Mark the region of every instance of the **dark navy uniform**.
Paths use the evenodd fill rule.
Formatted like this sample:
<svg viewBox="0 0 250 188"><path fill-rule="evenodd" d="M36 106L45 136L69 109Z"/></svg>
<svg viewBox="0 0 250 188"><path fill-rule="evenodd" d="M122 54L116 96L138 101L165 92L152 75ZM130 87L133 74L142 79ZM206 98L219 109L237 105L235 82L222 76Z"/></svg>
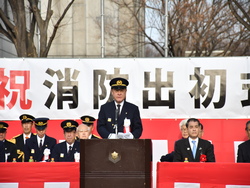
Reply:
<svg viewBox="0 0 250 188"><path fill-rule="evenodd" d="M130 127L132 135L133 133L134 138L140 138L140 137L142 133L142 125L138 107L133 104L124 101L124 104L119 118L117 123L118 125L118 132L123 132L124 128L124 119L126 118L130 120L131 122ZM99 114L97 128L99 135L103 138L108 138L109 134L111 133L115 133L114 125L115 123L115 111L116 109L114 100L103 105L102 104Z"/></svg>
<svg viewBox="0 0 250 188"><path fill-rule="evenodd" d="M16 145L11 142L7 140L5 140L5 136L4 135L3 140L0 141L1 142L2 142L1 146L3 143L4 149L4 161L11 162L12 162L15 157L16 160L17 156L17 150ZM7 129L9 125L8 124L4 122L0 122L0 133L6 134ZM2 152L1 154L0 153L2 159ZM3 160L1 159L0 159L1 162Z"/></svg>
<svg viewBox="0 0 250 188"><path fill-rule="evenodd" d="M34 161L38 162L44 160L44 153L45 149L50 151L50 156L52 152L54 147L56 144L56 139L48 136L45 134L43 138L41 138L37 135L38 136L34 136L26 140L26 143L24 148L25 156L25 161L29 161L30 157L32 156ZM47 128L47 123L49 119L47 118L36 118L35 120L34 118L35 125L35 129L36 127L37 131L41 131ZM38 144L38 138L39 140L44 139L43 143L40 147ZM46 160L49 161L49 160L50 159Z"/></svg>
<svg viewBox="0 0 250 188"><path fill-rule="evenodd" d="M5 158L4 145L2 141L0 141L0 162L5 162Z"/></svg>
<svg viewBox="0 0 250 188"><path fill-rule="evenodd" d="M112 134L116 133L115 125L117 124L117 130L118 134L119 132L123 133L124 131L125 118L127 123L128 122L129 122L130 130L130 135L132 132L132 137L135 138L140 138L143 129L141 120L139 110L137 106L131 103L125 101L125 98L123 101L123 106L120 112L119 113L119 117L117 117L117 110L116 106L115 101L109 102L101 106L100 113L99 111L97 126L97 130L99 134L102 138L109 138L110 134ZM111 90L112 89L119 91L117 90L124 90L129 84L129 83L126 79L122 78L115 78L110 81Z"/></svg>
<svg viewBox="0 0 250 188"><path fill-rule="evenodd" d="M50 153L51 153L53 149L56 144L56 139L45 135L44 143L40 150L39 146L38 148L37 136L35 136L26 140L25 151L25 161L27 162L30 158L30 156L33 156L34 161L40 162L38 161L43 161L44 153L43 155L45 148L50 149Z"/></svg>
<svg viewBox="0 0 250 188"><path fill-rule="evenodd" d="M11 142L15 143L17 147L17 153L18 157L17 158L17 162L24 162L25 157L24 156L24 146L27 139L24 140L24 138L23 134L20 134L16 136L11 139ZM30 138L35 137L36 135L32 133L31 134Z"/></svg>
<svg viewBox="0 0 250 188"><path fill-rule="evenodd" d="M13 137L10 141L15 144L16 144L17 148L17 154L18 156L16 160L18 162L24 162L25 158L24 153L24 146L27 139L32 137L36 135L32 133L30 133L30 137L25 138L26 134L25 136L24 133L22 134L20 134ZM27 114L24 114L20 115L19 119L21 120L21 124L27 123L31 122L33 125L33 121L35 118L31 115Z"/></svg>
<svg viewBox="0 0 250 188"><path fill-rule="evenodd" d="M7 159L7 160L4 161L11 162L12 162L15 157L16 160L17 156L17 149L16 145L11 142L10 142L6 140L4 140L3 144L4 142L5 151L5 155Z"/></svg>
<svg viewBox="0 0 250 188"><path fill-rule="evenodd" d="M70 138L72 140L68 141L66 137L66 141L56 144L52 152L52 156L51 156L54 160L56 162L75 162L75 153L81 154L80 153L80 142L79 142L75 139L76 129L78 127L78 123L76 121L72 120L66 120L61 123L61 127L63 128L65 136L68 132L68 134L73 134L74 136ZM69 142L71 143L68 143Z"/></svg>
<svg viewBox="0 0 250 188"><path fill-rule="evenodd" d="M75 161L74 156L74 155L76 152L80 153L80 142L76 141L74 142L73 147L71 152L68 152L67 149L66 141L59 143L55 146L53 150L52 157L57 162L73 162Z"/></svg>

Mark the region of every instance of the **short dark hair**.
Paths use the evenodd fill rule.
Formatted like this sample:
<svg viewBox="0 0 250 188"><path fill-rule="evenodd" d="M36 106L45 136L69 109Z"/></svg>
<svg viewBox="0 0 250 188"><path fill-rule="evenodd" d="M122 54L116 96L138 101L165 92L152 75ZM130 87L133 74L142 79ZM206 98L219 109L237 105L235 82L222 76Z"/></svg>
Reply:
<svg viewBox="0 0 250 188"><path fill-rule="evenodd" d="M248 124L250 124L250 120L246 122L246 126L245 130L247 131L248 127Z"/></svg>
<svg viewBox="0 0 250 188"><path fill-rule="evenodd" d="M189 122L193 121L194 122L198 122L198 126L201 126L201 124L199 120L195 118L191 118L187 120L186 126L188 129L188 126Z"/></svg>
<svg viewBox="0 0 250 188"><path fill-rule="evenodd" d="M201 130L203 130L203 126L204 128L203 124L200 123Z"/></svg>

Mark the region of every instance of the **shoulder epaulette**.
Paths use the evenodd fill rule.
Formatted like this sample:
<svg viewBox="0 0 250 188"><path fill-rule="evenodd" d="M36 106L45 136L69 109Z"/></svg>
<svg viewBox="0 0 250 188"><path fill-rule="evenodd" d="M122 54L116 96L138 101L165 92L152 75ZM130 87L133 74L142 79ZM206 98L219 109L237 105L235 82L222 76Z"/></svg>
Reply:
<svg viewBox="0 0 250 188"><path fill-rule="evenodd" d="M14 139L22 134L19 134L11 138Z"/></svg>
<svg viewBox="0 0 250 188"><path fill-rule="evenodd" d="M16 139L14 138L10 139L8 141L14 144L16 144Z"/></svg>
<svg viewBox="0 0 250 188"><path fill-rule="evenodd" d="M92 135L100 139L102 138L94 134Z"/></svg>

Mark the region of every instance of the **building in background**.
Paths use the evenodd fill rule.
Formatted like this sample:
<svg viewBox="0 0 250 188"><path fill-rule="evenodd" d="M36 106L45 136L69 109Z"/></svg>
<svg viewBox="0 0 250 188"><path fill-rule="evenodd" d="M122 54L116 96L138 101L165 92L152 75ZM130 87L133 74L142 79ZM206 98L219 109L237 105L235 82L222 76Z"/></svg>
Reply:
<svg viewBox="0 0 250 188"><path fill-rule="evenodd" d="M85 0L76 0L73 4L63 20L60 27L59 27L55 38L49 51L48 57L53 58L81 58L120 57L144 57L144 38L140 33L144 27L145 23L144 24L145 9L141 8L137 17L141 22L140 26L136 23L133 16L134 12L130 12L126 9L119 6L110 0L97 0L93 1ZM7 38L0 34L0 57L17 57L15 47ZM69 1L54 0L52 9L53 13L50 24L52 24L48 32L48 37L51 36L53 25L62 13ZM39 1L42 16L47 8L47 1ZM132 10L136 10L137 0L129 0L128 3ZM4 10L9 12L10 8L6 4L7 0L3 0L6 2L0 5L4 5ZM101 25L102 16L103 14L104 26L104 33L102 32ZM39 42L39 31L36 31L35 40ZM36 48L39 49L39 43L37 42ZM103 5L104 15L101 11ZM26 1L27 9L29 4ZM104 40L102 44L102 35Z"/></svg>

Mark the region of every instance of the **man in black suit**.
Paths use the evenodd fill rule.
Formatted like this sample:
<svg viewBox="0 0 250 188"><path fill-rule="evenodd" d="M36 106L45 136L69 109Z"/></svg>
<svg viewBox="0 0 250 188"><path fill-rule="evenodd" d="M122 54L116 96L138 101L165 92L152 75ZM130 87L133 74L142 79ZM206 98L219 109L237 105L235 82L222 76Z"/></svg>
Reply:
<svg viewBox="0 0 250 188"><path fill-rule="evenodd" d="M193 118L189 118L186 125L187 127L189 136L188 138L179 140L175 142L174 157L173 163L174 162L182 162L186 161L191 162L215 162L214 148L212 144L209 141L199 138L199 134L201 127L200 129L201 124L198 119Z"/></svg>
<svg viewBox="0 0 250 188"><path fill-rule="evenodd" d="M54 158L54 161L59 162L79 162L80 156L80 142L76 141L76 128L78 127L78 123L76 121L72 120L66 120L61 123L61 127L63 128L64 132L65 141L62 142L57 144L54 148L53 152L52 153L52 158Z"/></svg>
<svg viewBox="0 0 250 188"><path fill-rule="evenodd" d="M50 155L53 149L56 144L56 139L48 136L46 134L47 127L49 118L37 118L35 119L34 119L37 135L30 138L26 140L26 143L24 148L25 154L25 161L29 161L32 157L35 162L46 161L46 162L50 161Z"/></svg>
<svg viewBox="0 0 250 188"><path fill-rule="evenodd" d="M107 104L102 105L98 116L97 129L98 132L101 137L104 138L114 139L119 138L127 139L140 138L143 129L142 126L139 110L137 106L126 101L126 97L127 87L129 83L126 79L122 78L115 78L110 81L111 93L114 99L114 101L106 103Z"/></svg>
<svg viewBox="0 0 250 188"><path fill-rule="evenodd" d="M7 140L6 139L7 129L9 126L8 124L4 122L0 122L0 142L2 142L4 147L4 159L5 162L12 162L15 157L15 161L17 157L17 150L16 145L11 142ZM2 151L1 153L1 158L2 158ZM0 158L1 162L3 159L1 159Z"/></svg>
<svg viewBox="0 0 250 188"><path fill-rule="evenodd" d="M10 141L17 145L17 152L18 156L17 158L17 162L24 162L25 157L24 154L24 146L26 142L27 139L32 137L36 135L31 132L32 130L32 129L34 122L33 120L36 119L31 115L27 114L23 114L18 118L21 120L22 130L23 128L23 133L21 134L19 134L13 137Z"/></svg>
<svg viewBox="0 0 250 188"><path fill-rule="evenodd" d="M84 139L100 139L100 138L92 133L92 132L94 128L94 126L95 118L91 116L86 115L81 117L82 123L83 124L80 124L77 128L77 140Z"/></svg>
<svg viewBox="0 0 250 188"><path fill-rule="evenodd" d="M249 139L249 140L246 141L240 144L238 147L237 159L237 163L250 163L250 122L249 120L246 124L246 128L245 129L247 135Z"/></svg>

